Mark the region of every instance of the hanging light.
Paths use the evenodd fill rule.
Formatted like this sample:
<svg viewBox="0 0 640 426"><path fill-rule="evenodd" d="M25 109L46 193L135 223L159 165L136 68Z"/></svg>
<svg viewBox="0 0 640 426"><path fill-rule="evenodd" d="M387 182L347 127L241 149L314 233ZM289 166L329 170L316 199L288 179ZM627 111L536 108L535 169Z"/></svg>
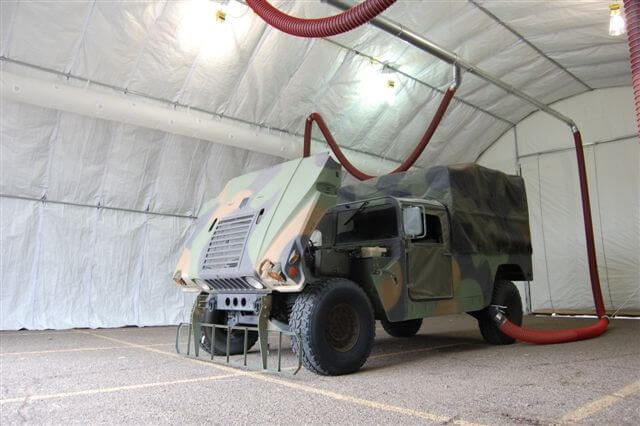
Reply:
<svg viewBox="0 0 640 426"><path fill-rule="evenodd" d="M626 32L626 27L624 18L621 12L621 6L619 2L614 2L609 5L610 14L609 31L609 36L620 36Z"/></svg>
<svg viewBox="0 0 640 426"><path fill-rule="evenodd" d="M231 0L191 0L179 3L181 16L177 36L181 48L185 51L191 53L199 53L206 58L213 58L230 55L237 47L237 40L242 39L248 31L252 19L244 19L248 7L238 2Z"/></svg>
<svg viewBox="0 0 640 426"><path fill-rule="evenodd" d="M376 106L382 104L393 104L397 89L397 83L394 78L392 70L383 64L373 60L369 60L368 63L364 64L361 70L362 93L364 98L370 104Z"/></svg>

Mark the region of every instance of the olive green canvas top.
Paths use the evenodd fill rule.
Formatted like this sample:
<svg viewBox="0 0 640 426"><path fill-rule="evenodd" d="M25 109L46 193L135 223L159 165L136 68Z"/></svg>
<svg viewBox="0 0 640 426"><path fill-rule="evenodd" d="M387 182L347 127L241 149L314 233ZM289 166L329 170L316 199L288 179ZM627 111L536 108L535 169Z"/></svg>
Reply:
<svg viewBox="0 0 640 426"><path fill-rule="evenodd" d="M521 177L507 174L474 164L458 164L460 165L439 166L379 177L355 184L344 186L339 190L338 195L342 202L347 202L382 196L388 196L437 200L447 207L451 220L451 246L453 251L460 254L471 253L494 254L506 253L515 254L532 254L528 217L528 210L524 182Z"/></svg>

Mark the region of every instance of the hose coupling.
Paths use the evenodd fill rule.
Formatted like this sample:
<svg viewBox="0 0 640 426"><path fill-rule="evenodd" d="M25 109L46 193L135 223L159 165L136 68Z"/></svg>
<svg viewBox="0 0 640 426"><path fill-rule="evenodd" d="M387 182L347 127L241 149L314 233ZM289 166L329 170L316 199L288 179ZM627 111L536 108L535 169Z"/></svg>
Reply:
<svg viewBox="0 0 640 426"><path fill-rule="evenodd" d="M507 319L505 314L507 307L500 305L491 305L488 307L489 315L494 322L499 326L503 324Z"/></svg>
<svg viewBox="0 0 640 426"><path fill-rule="evenodd" d="M453 81L449 87L449 91L450 90L454 91L458 89L461 83L461 71L459 66L456 62L453 65Z"/></svg>

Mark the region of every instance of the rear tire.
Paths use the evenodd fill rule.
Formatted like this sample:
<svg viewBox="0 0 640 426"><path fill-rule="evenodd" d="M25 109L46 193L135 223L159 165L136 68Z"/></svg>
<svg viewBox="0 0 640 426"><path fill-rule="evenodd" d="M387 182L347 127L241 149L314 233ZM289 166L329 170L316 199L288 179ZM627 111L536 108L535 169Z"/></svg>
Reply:
<svg viewBox="0 0 640 426"><path fill-rule="evenodd" d="M416 319L397 322L390 322L386 319L382 319L381 322L383 328L390 336L394 337L403 338L407 338L415 336L419 330L424 319Z"/></svg>
<svg viewBox="0 0 640 426"><path fill-rule="evenodd" d="M326 281L310 284L298 296L293 307L289 323L291 328L300 338L303 351L303 363L308 370L322 375L339 375L355 372L365 363L371 351L375 335L375 321L372 305L365 292L353 282L343 279L331 279ZM293 350L297 353L297 340L293 338Z"/></svg>
<svg viewBox="0 0 640 426"><path fill-rule="evenodd" d="M244 352L244 330L232 330L229 345L229 355L238 355ZM214 355L226 355L227 351L227 329L216 328L215 332L214 349ZM211 311L205 307L202 314L201 319L202 323L226 324L226 312L218 310ZM202 327L201 348L209 354L211 350L211 343L212 327ZM258 333L255 331L248 331L247 336L247 351L258 341Z"/></svg>
<svg viewBox="0 0 640 426"><path fill-rule="evenodd" d="M521 327L523 318L522 305L518 289L511 281L503 280L497 280L494 284L494 288L492 300L492 305L497 305L506 306L505 315L509 321ZM487 308L477 312L477 316L479 327L484 340L488 343L496 345L505 345L514 343L515 339L502 333L489 314L489 309Z"/></svg>

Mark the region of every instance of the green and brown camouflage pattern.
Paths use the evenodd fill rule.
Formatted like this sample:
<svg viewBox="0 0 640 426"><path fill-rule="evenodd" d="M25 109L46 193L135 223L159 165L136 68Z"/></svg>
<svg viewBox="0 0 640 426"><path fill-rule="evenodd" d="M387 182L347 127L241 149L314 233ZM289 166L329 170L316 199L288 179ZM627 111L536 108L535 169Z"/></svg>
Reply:
<svg viewBox="0 0 640 426"><path fill-rule="evenodd" d="M366 290L375 308L377 318L395 321L480 310L490 304L495 279L532 280L531 249L528 212L523 179L473 164L442 166L385 176L340 188L340 167L327 153L311 157L290 161L271 168L247 174L231 180L217 197L203 206L193 233L187 242L174 275L175 282L183 286L215 293L217 288L205 289L202 282L213 279L232 280L245 277L259 278L266 287L262 290L241 287L238 291L287 292L301 292L307 282L337 276L348 278ZM335 231L335 225L323 228L341 210L355 208L365 200L372 206L390 204L398 211L398 237L378 242L374 241L346 246L334 245L331 233ZM203 268L212 239L222 220L247 219L251 224L238 266L213 269ZM404 237L401 218L402 207L413 203L424 205L428 213L438 217L442 226L442 243L430 248ZM286 265L294 250L301 255L298 277L285 276L286 282L275 285L265 277L265 265ZM315 258L306 257L310 234L317 227L323 231L323 246L314 248Z"/></svg>
<svg viewBox="0 0 640 426"><path fill-rule="evenodd" d="M320 154L311 157L285 162L270 168L243 175L228 182L220 194L202 207L192 234L186 243L174 274L174 280L180 285L194 289L203 289L202 285L204 280L225 280L224 282L237 283L245 277L254 277L261 280L266 287L265 291L273 290L273 286L261 279L260 266L268 263L285 265L294 248L302 253L308 237L327 210L336 204L337 199L336 192L340 184L340 167L328 154ZM206 268L205 262L212 238L221 222L235 218L250 226L244 242L239 262L222 267ZM282 292L301 291L309 273L302 267L296 277L290 277L283 271L286 281L277 287ZM241 291L244 286L237 286Z"/></svg>
<svg viewBox="0 0 640 426"><path fill-rule="evenodd" d="M338 194L342 202L353 202L380 197L406 198L435 201L445 207L448 218L448 234L444 241L446 251L450 253L452 297L430 300L416 300L410 293L411 284L406 278L408 267L405 252L399 248L396 256L359 259L351 277L368 291L376 309L377 317L396 321L479 310L490 304L494 282L497 276L513 280L532 280L531 245L524 179L472 164L437 167L385 176L341 188ZM442 277L442 263L437 268L425 261L419 277ZM411 243L399 242L409 248Z"/></svg>

